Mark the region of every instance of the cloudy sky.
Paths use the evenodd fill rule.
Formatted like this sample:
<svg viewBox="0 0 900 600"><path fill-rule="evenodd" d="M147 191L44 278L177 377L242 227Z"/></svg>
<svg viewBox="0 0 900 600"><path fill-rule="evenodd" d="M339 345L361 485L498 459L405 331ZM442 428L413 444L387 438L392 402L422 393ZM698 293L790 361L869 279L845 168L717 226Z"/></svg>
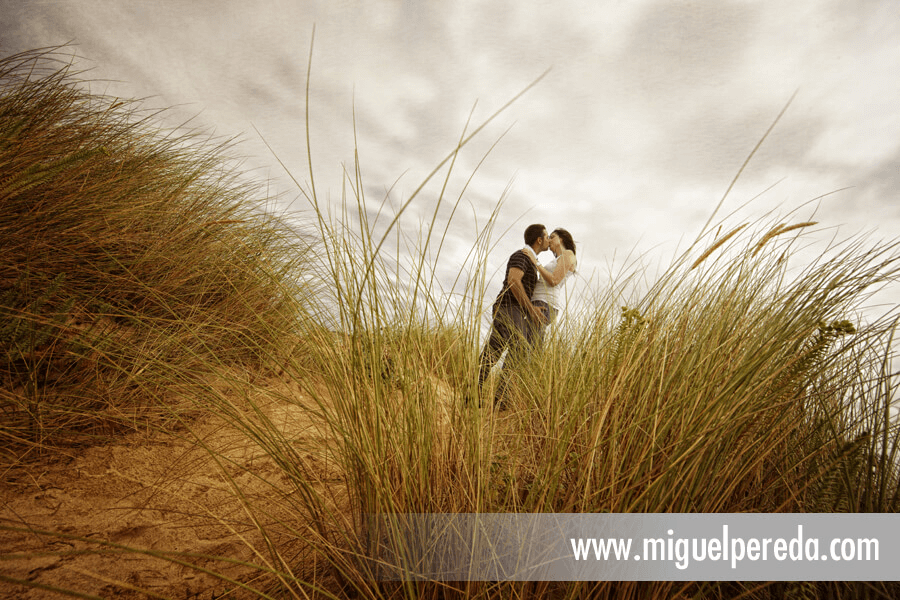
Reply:
<svg viewBox="0 0 900 600"><path fill-rule="evenodd" d="M488 264L488 297L497 293L507 255L521 245L521 232L531 221L569 228L578 244L581 287L601 289L629 254L665 262L696 238L742 163L793 95L794 100L727 198L718 216L722 218L768 189L727 222L737 224L776 211L783 215L812 199L843 189L800 211L798 221L815 214L821 238L873 230L876 238L894 238L900 229L900 12L897 0L762 0L480 1L192 0L0 0L0 53L71 42L79 67L91 68L92 90L116 96L140 97L157 106L177 106L169 114L172 124L193 116L193 123L225 136L240 135L247 167L274 181L293 211L306 207L263 142L307 185L304 101L309 50L315 28L311 89L312 154L318 194L336 204L340 200L344 166L352 169L355 129L369 212L374 215L390 190L386 206L399 207L454 146L470 117L478 124L549 69L549 73L474 139L457 162L448 198L454 200L487 151L498 141L467 186L436 269L447 283L457 275L461 259L501 198L505 198L494 230L497 245ZM401 225L411 237L433 217L440 179L413 203ZM450 214L449 206L438 211L437 230L442 231Z"/></svg>

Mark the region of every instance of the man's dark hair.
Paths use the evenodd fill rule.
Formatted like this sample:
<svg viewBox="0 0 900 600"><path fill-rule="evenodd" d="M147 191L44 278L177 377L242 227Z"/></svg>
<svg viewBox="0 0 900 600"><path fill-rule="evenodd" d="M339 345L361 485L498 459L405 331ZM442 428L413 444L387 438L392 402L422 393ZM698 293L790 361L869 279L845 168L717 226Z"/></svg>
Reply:
<svg viewBox="0 0 900 600"><path fill-rule="evenodd" d="M531 246L541 237L543 236L546 230L545 226L541 224L532 224L526 228L524 235L524 240L526 245Z"/></svg>
<svg viewBox="0 0 900 600"><path fill-rule="evenodd" d="M564 248L573 252L574 255L575 251L575 244L572 235L566 230L562 228L557 228L551 233L551 237L555 233L560 239Z"/></svg>

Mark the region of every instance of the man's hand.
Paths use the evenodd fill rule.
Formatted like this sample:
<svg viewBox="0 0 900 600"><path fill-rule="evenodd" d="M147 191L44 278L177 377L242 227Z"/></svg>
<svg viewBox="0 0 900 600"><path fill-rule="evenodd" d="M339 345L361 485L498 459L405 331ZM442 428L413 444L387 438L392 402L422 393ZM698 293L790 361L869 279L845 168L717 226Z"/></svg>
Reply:
<svg viewBox="0 0 900 600"><path fill-rule="evenodd" d="M509 268L508 281L508 285L514 297L520 306L527 314L531 314L534 310L531 299L526 292L522 280L524 273L522 270L516 267Z"/></svg>
<svg viewBox="0 0 900 600"><path fill-rule="evenodd" d="M535 314L534 319L536 323L542 326L545 326L549 324L549 319L547 315L539 308L532 304L533 309Z"/></svg>
<svg viewBox="0 0 900 600"><path fill-rule="evenodd" d="M530 298L526 294L522 280L524 272L520 269L514 267L509 270L508 284L514 296L521 307L532 320L539 324L547 324L547 320L542 313L532 302Z"/></svg>

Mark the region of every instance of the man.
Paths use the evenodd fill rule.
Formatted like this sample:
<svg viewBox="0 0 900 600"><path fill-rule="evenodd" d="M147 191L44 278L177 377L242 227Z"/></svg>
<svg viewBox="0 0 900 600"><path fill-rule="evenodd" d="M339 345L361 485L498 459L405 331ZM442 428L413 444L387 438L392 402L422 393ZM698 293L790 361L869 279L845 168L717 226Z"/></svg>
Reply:
<svg viewBox="0 0 900 600"><path fill-rule="evenodd" d="M545 324L545 318L539 309L532 303L531 298L538 277L536 268L523 249L513 252L508 261L502 288L493 306L493 319L490 336L481 353L478 386L480 391L491 369L501 356L505 348L508 352L504 363L503 374L494 403L501 402L508 384L505 375L507 371L516 368L531 347L534 332ZM525 229L524 242L536 254L549 249L549 238L546 228L540 224L534 224Z"/></svg>

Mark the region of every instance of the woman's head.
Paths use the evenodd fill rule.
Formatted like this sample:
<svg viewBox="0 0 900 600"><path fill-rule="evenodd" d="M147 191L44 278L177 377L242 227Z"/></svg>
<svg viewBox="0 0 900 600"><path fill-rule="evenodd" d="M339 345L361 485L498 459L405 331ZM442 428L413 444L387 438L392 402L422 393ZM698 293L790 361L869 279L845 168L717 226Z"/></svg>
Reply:
<svg viewBox="0 0 900 600"><path fill-rule="evenodd" d="M557 228L550 234L551 242L554 242L554 237L558 240L563 249L571 250L574 254L576 250L574 241L572 235L566 230L562 228Z"/></svg>

